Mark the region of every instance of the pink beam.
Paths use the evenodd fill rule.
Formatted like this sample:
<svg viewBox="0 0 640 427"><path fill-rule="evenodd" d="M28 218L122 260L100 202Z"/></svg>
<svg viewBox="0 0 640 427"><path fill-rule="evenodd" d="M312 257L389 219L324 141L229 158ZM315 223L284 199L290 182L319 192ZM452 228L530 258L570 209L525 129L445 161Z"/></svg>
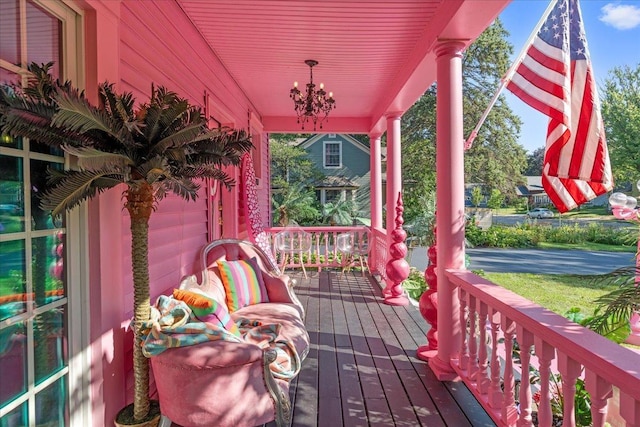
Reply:
<svg viewBox="0 0 640 427"><path fill-rule="evenodd" d="M437 196L438 215L436 219L438 263L437 267L438 287L438 351L436 356L429 360L429 366L439 380L449 380L457 376L451 364L452 359L458 357L458 346L460 342L459 303L455 288L445 274L445 270L451 268L464 269L464 183L462 83L461 54L465 44L460 41L445 41L438 44L435 50L437 57L437 80L438 84L437 103L437 138L436 142Z"/></svg>

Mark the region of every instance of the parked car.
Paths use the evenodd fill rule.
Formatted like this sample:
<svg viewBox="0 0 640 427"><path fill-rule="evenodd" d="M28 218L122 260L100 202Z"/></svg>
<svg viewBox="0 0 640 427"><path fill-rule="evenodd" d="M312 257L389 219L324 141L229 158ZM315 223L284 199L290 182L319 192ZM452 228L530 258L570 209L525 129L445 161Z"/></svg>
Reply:
<svg viewBox="0 0 640 427"><path fill-rule="evenodd" d="M535 218L539 219L546 218L553 218L554 216L553 212L546 208L535 208L529 211L528 210L527 216L530 218Z"/></svg>

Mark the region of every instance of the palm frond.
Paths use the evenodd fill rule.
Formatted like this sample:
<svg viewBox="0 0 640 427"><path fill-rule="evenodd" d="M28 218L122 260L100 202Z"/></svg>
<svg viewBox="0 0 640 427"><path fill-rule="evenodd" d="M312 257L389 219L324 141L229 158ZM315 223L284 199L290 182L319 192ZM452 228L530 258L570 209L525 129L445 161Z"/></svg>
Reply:
<svg viewBox="0 0 640 427"><path fill-rule="evenodd" d="M200 187L200 186L193 181L189 179L174 179L173 177L169 177L162 182L162 186L179 196L186 200L194 201L197 197L197 193Z"/></svg>
<svg viewBox="0 0 640 427"><path fill-rule="evenodd" d="M60 172L61 176L55 178L56 185L46 191L41 201L41 208L44 210L52 210L52 215L55 216L59 214L64 210L71 210L85 200L93 197L97 194L115 186L122 182L117 174L113 174L113 170L105 171L70 171Z"/></svg>
<svg viewBox="0 0 640 427"><path fill-rule="evenodd" d="M159 156L156 156L135 167L135 172L149 184L153 184L171 175L171 173L167 159Z"/></svg>
<svg viewBox="0 0 640 427"><path fill-rule="evenodd" d="M637 286L637 277L640 277L640 266L631 266L618 269L610 273L598 276L593 279L601 286L617 286L618 288L608 293L601 296L594 301L598 306L595 316L587 322L586 326L599 333L604 335L613 333L622 326L628 326L628 321L633 311L640 307L640 286Z"/></svg>
<svg viewBox="0 0 640 427"><path fill-rule="evenodd" d="M121 127L102 109L92 106L86 98L75 98L63 93L59 93L56 97L59 109L52 119L52 125L58 127L67 129L71 132L82 133L86 133L90 131L99 131L110 136L115 141L121 142Z"/></svg>
<svg viewBox="0 0 640 427"><path fill-rule="evenodd" d="M127 167L133 165L132 159L126 155L118 153L112 153L101 151L91 147L73 147L65 145L61 148L66 152L77 157L78 159L78 166L83 169L96 171L97 170L103 170L107 167L116 168L123 170Z"/></svg>
<svg viewBox="0 0 640 427"><path fill-rule="evenodd" d="M151 150L152 154L163 153L167 150L174 147L181 147L192 141L202 132L203 128L202 123L198 123L189 125L178 131L170 134L166 137L154 144Z"/></svg>

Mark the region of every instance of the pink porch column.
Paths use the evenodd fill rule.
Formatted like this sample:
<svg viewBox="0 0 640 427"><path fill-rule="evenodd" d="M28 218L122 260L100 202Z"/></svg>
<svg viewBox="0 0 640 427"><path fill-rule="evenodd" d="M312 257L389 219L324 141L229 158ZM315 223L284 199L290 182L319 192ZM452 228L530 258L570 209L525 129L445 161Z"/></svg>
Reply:
<svg viewBox="0 0 640 427"><path fill-rule="evenodd" d="M459 302L454 287L445 274L445 268L464 269L464 186L462 80L461 55L464 43L455 41L443 41L436 46L438 91L437 96L437 137L436 141L437 195L437 245L438 261L437 266L438 288L438 354L429 360L429 366L439 380L449 380L457 377L449 361L458 356L458 345L460 341Z"/></svg>
<svg viewBox="0 0 640 427"><path fill-rule="evenodd" d="M392 238L392 232L396 227L396 203L398 196L402 191L401 152L401 121L402 112L391 112L386 115L387 121L387 148L386 213L387 247L390 248L395 242ZM390 292L395 283L388 278L385 278L386 286L384 290L385 298Z"/></svg>
<svg viewBox="0 0 640 427"><path fill-rule="evenodd" d="M370 186L371 208L370 214L371 216L371 229L378 229L382 228L382 184L381 161L381 134L369 134L370 144ZM371 266L377 265L376 255L376 251L371 251L370 255L369 264Z"/></svg>

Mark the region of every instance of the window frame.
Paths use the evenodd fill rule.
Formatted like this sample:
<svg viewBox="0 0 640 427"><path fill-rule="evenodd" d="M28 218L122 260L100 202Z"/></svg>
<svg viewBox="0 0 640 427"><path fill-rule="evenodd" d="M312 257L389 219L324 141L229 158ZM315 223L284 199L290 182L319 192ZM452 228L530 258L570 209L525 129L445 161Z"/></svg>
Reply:
<svg viewBox="0 0 640 427"><path fill-rule="evenodd" d="M323 169L338 169L342 168L342 141L323 141ZM327 159L328 153L327 151L329 146L338 146L338 154L337 152L338 160L337 165L332 164L328 164ZM337 154L329 154L333 156Z"/></svg>

